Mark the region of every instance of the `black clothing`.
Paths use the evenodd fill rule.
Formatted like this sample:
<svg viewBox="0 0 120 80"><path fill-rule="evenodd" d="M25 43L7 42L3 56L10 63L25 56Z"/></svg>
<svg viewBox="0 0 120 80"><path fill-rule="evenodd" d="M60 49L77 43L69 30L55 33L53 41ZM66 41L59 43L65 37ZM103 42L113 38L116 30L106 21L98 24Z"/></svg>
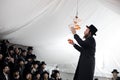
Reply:
<svg viewBox="0 0 120 80"><path fill-rule="evenodd" d="M96 44L95 40L92 36L87 38L85 38L87 39L83 41L76 33L74 36L74 37L76 41L77 41L80 46L79 46L76 44L74 44L74 48L78 50L81 54L78 62L77 68L75 73L74 78L73 80L93 80L94 73L95 63L95 57L94 59L95 54L95 50Z"/></svg>
<svg viewBox="0 0 120 80"><path fill-rule="evenodd" d="M118 76L116 80L120 80L120 76L119 78ZM112 80L114 80L113 77Z"/></svg>
<svg viewBox="0 0 120 80"><path fill-rule="evenodd" d="M0 73L0 80L7 80L4 74L2 73ZM8 76L8 80L10 80L9 74Z"/></svg>

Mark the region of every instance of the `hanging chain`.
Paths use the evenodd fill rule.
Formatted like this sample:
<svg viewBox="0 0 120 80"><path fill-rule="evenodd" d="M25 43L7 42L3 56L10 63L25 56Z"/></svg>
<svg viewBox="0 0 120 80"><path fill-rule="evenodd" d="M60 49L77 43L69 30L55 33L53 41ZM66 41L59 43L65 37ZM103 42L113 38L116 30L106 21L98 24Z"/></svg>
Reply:
<svg viewBox="0 0 120 80"><path fill-rule="evenodd" d="M77 6L76 4L77 7L76 8L76 15L78 18L78 0L76 2Z"/></svg>

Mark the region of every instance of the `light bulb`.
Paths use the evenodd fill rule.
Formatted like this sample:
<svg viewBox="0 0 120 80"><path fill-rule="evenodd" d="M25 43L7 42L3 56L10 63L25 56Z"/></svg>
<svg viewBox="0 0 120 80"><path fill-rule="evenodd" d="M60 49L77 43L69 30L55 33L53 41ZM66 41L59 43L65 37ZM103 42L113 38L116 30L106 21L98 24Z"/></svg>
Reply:
<svg viewBox="0 0 120 80"><path fill-rule="evenodd" d="M79 24L78 23L80 22L80 18L79 20L78 16L75 16L74 20L73 18L74 28L77 30L81 29L80 28Z"/></svg>
<svg viewBox="0 0 120 80"><path fill-rule="evenodd" d="M80 20L78 17L79 16L75 16L73 20L73 23L69 25L69 28L74 27L75 29L76 30L80 30L81 29L79 24Z"/></svg>
<svg viewBox="0 0 120 80"><path fill-rule="evenodd" d="M80 30L80 26L78 25L76 25L74 26L75 30Z"/></svg>

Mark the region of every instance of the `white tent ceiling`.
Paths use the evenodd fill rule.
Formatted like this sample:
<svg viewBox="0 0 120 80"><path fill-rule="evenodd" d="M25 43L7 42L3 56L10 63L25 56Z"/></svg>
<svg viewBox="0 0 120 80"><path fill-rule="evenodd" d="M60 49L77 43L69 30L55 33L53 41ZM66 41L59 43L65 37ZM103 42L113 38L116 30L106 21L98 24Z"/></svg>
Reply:
<svg viewBox="0 0 120 80"><path fill-rule="evenodd" d="M3 39L7 39L11 41L9 42L20 44L33 46L35 50L34 51L34 52L39 60L44 60L49 64L58 64L60 69L63 71L67 72L74 73L79 55L79 51L78 53L72 46L67 43L67 39L69 38L73 38L73 37L69 30L68 25L71 24L72 20L75 15L76 9L76 0L0 0L0 37ZM82 29L77 32L80 36L83 36L83 32L85 28L85 24L86 25L94 24L98 29L97 36L95 37L97 42L96 61L96 68L95 75L98 76L111 76L111 72L114 67L120 71L120 67L119 54L120 53L119 48L120 42L119 44L120 39L119 37L120 31L119 33L120 26L119 28L120 22L120 0L79 0L79 4L78 8L79 14L78 14L81 20L81 28Z"/></svg>

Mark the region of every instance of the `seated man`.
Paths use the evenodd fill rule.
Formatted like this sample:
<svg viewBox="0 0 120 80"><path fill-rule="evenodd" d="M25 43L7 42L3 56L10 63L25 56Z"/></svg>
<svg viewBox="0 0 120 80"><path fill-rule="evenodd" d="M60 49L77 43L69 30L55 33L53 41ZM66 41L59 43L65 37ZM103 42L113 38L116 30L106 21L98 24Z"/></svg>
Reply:
<svg viewBox="0 0 120 80"><path fill-rule="evenodd" d="M118 73L117 69L114 69L112 72L113 76L111 80L120 80L120 77L118 77L119 71Z"/></svg>

